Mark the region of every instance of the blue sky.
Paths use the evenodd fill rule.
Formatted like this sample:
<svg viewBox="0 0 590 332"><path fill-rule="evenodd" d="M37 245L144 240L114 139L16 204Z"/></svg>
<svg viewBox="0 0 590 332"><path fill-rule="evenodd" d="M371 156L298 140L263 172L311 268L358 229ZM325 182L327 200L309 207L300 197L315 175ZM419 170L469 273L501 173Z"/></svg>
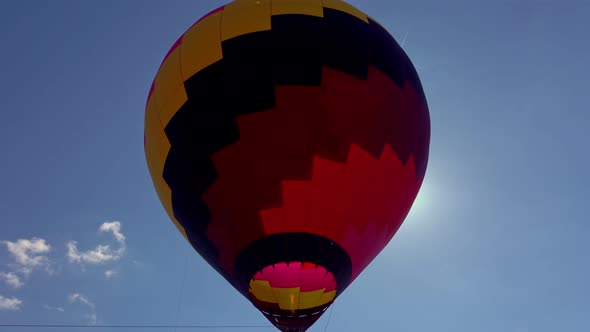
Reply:
<svg viewBox="0 0 590 332"><path fill-rule="evenodd" d="M327 331L490 331L529 332L590 330L590 287L588 202L590 198L588 108L590 42L587 37L590 2L580 0L512 1L357 0L352 3L382 23L404 46L419 71L430 107L432 123L431 157L425 183L413 210L392 242L335 304ZM143 114L147 92L163 56L175 39L198 18L224 1L157 1L153 0L57 1L5 0L0 5L0 115L0 324L130 324L267 325L267 321L192 250L167 218L151 184L143 152ZM323 331L328 319L327 313L310 331Z"/></svg>

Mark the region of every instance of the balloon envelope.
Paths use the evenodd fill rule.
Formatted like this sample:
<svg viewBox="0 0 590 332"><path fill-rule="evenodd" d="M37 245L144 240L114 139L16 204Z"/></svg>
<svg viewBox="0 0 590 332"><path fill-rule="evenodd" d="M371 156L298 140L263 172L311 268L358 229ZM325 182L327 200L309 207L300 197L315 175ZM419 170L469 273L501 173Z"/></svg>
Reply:
<svg viewBox="0 0 590 332"><path fill-rule="evenodd" d="M391 35L373 19L347 3L337 0L237 0L207 14L186 31L171 48L161 65L150 91L145 112L145 151L150 172L161 202L178 229L199 254L282 331L306 331L389 242L405 219L422 183L427 165L430 135L428 107L418 76L410 60Z"/></svg>

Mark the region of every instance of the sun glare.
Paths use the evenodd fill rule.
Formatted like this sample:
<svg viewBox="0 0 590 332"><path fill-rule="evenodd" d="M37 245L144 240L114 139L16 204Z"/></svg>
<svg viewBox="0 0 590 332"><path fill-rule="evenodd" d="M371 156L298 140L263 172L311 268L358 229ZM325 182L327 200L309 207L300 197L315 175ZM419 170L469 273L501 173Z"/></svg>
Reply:
<svg viewBox="0 0 590 332"><path fill-rule="evenodd" d="M410 220L423 219L428 212L433 210L432 202L433 183L429 177L427 176L423 183L421 188L416 197L408 215L406 219Z"/></svg>

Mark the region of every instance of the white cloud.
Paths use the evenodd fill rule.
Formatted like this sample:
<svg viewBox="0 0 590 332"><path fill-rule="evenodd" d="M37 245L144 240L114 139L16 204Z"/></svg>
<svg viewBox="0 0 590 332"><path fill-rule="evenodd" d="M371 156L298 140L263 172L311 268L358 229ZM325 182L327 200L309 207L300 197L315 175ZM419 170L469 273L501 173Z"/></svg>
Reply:
<svg viewBox="0 0 590 332"><path fill-rule="evenodd" d="M111 222L105 222L100 226L99 231L104 232L112 232L118 242L123 243L125 243L125 237L121 232L121 223L118 221L113 221Z"/></svg>
<svg viewBox="0 0 590 332"><path fill-rule="evenodd" d="M44 304L43 307L44 309L49 310L53 310L58 311L63 313L64 311L65 313L65 309L61 307L56 307L50 306L46 304Z"/></svg>
<svg viewBox="0 0 590 332"><path fill-rule="evenodd" d="M30 239L19 239L15 241L0 241L0 243L5 245L10 255L15 262L7 265L9 272L0 271L0 279L13 288L19 288L25 285L23 279L27 277L36 269L41 269L52 274L51 263L47 255L51 250L51 246L43 239L34 237Z"/></svg>
<svg viewBox="0 0 590 332"><path fill-rule="evenodd" d="M10 311L16 311L21 309L22 305L22 301L16 298L7 298L1 295L0 296L0 311L5 311L3 310Z"/></svg>
<svg viewBox="0 0 590 332"><path fill-rule="evenodd" d="M7 272L9 273L4 272L0 272L0 279L4 280L8 285L14 288L19 288L23 286L24 284L20 279L20 277L14 272Z"/></svg>
<svg viewBox="0 0 590 332"><path fill-rule="evenodd" d="M95 305L84 295L80 293L73 293L68 296L68 298L71 304L72 303L78 302L90 307L90 308L95 309Z"/></svg>
<svg viewBox="0 0 590 332"><path fill-rule="evenodd" d="M114 251L109 245L99 245L94 249L86 251L80 252L77 246L77 241L71 241L67 243L68 250L67 255L70 262L81 263L97 264L109 262L119 260L122 256L124 252L124 248L120 248Z"/></svg>
<svg viewBox="0 0 590 332"><path fill-rule="evenodd" d="M80 293L73 293L68 296L70 303L76 303L76 302L86 306L90 309L90 312L84 315L84 316L88 321L91 325L95 325L97 323L97 319L96 308L95 304L89 300L86 296Z"/></svg>
<svg viewBox="0 0 590 332"><path fill-rule="evenodd" d="M111 278L115 276L118 272L119 271L113 270L108 270L106 271L105 272L105 277L107 278Z"/></svg>
<svg viewBox="0 0 590 332"><path fill-rule="evenodd" d="M96 313L87 313L89 314L85 314L84 316L88 321L90 325L96 325L97 321L97 317Z"/></svg>
<svg viewBox="0 0 590 332"><path fill-rule="evenodd" d="M0 241L6 245L8 250L15 260L20 272L28 275L34 268L42 268L49 269L49 259L45 254L49 252L51 248L44 239L38 238L33 238L31 239L20 239L15 242L7 241Z"/></svg>
<svg viewBox="0 0 590 332"><path fill-rule="evenodd" d="M79 263L98 264L115 261L119 260L124 255L126 247L125 244L125 237L121 230L121 223L117 221L106 221L99 228L99 232L111 232L121 247L114 249L109 245L99 245L93 249L85 251L81 251L78 249L78 245L76 241L69 241L67 244L67 256L70 262L75 263Z"/></svg>

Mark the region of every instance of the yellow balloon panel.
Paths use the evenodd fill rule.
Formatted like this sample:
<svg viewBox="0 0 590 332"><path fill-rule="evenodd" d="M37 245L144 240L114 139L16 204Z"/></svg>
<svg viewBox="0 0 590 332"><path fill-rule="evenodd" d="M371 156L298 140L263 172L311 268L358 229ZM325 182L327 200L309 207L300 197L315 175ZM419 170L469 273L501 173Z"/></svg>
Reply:
<svg viewBox="0 0 590 332"><path fill-rule="evenodd" d="M165 127L176 113L188 99L184 85L181 85L172 87L165 92L168 94L161 94L159 99L160 103L160 111L159 115L162 126Z"/></svg>
<svg viewBox="0 0 590 332"><path fill-rule="evenodd" d="M168 56L161 65L161 66L156 76L155 81L154 92L165 95L168 94L168 89L175 86L182 85L183 81L181 73L180 62L180 51L176 47Z"/></svg>
<svg viewBox="0 0 590 332"><path fill-rule="evenodd" d="M222 41L238 36L253 32L266 31L271 29L271 11L270 0L237 0L225 6L223 10L223 16L221 26L221 37Z"/></svg>
<svg viewBox="0 0 590 332"><path fill-rule="evenodd" d="M163 170L166 157L170 149L170 144L164 132L160 123L159 112L159 108L157 104L157 96L152 95L148 103L145 116L145 132L146 154L147 162L151 172L156 173L161 177Z"/></svg>
<svg viewBox="0 0 590 332"><path fill-rule="evenodd" d="M222 52L220 31L221 27L221 21L222 13L219 12L206 17L189 29L184 36L180 48L181 69L182 77L186 80L196 73L219 60L223 57Z"/></svg>
<svg viewBox="0 0 590 332"><path fill-rule="evenodd" d="M276 303L277 301L273 293L269 282L262 280L251 280L250 285L250 290L258 300L270 303Z"/></svg>
<svg viewBox="0 0 590 332"><path fill-rule="evenodd" d="M368 19L367 15L362 12L351 5L343 1L339 0L322 0L324 8L328 8L338 10L347 13L356 17L368 23Z"/></svg>
<svg viewBox="0 0 590 332"><path fill-rule="evenodd" d="M170 188L169 187L162 177L152 173L152 179L159 198L165 210L177 228L186 240L188 241L188 237L184 229L177 220L174 215L172 208L171 197L172 197Z"/></svg>
<svg viewBox="0 0 590 332"><path fill-rule="evenodd" d="M285 310L294 310L298 309L299 301L300 288L272 288L273 293L278 302L280 309Z"/></svg>
<svg viewBox="0 0 590 332"><path fill-rule="evenodd" d="M186 101L188 98L184 87L184 83L181 72L180 63L180 50L176 48L170 54L162 64L155 79L152 99L154 95L159 106L160 120L164 128L172 117Z"/></svg>
<svg viewBox="0 0 590 332"><path fill-rule="evenodd" d="M169 187L162 176L165 162L168 153L170 149L170 144L160 124L159 114L155 96L152 94L146 109L145 124L145 145L147 164L158 196L163 206L171 219L184 237L188 240L185 230L178 222L174 216L172 208L171 191Z"/></svg>
<svg viewBox="0 0 590 332"><path fill-rule="evenodd" d="M328 303L334 300L336 295L336 290L334 290L323 294L320 301L318 305L323 305Z"/></svg>
<svg viewBox="0 0 590 332"><path fill-rule="evenodd" d="M312 16L323 17L323 8L321 0L272 0L271 11L271 15L296 14L310 15Z"/></svg>
<svg viewBox="0 0 590 332"><path fill-rule="evenodd" d="M336 290L325 293L325 288L313 291L301 292L299 287L289 288L281 288L271 287L269 281L261 280L250 280L250 292L257 300L265 302L279 304L279 307L284 310L294 310L315 308L329 303L335 299Z"/></svg>
<svg viewBox="0 0 590 332"><path fill-rule="evenodd" d="M308 309L313 308L319 306L322 301L322 297L325 289L321 289L319 290L314 291L302 292L300 293L299 304L299 308L302 309Z"/></svg>

